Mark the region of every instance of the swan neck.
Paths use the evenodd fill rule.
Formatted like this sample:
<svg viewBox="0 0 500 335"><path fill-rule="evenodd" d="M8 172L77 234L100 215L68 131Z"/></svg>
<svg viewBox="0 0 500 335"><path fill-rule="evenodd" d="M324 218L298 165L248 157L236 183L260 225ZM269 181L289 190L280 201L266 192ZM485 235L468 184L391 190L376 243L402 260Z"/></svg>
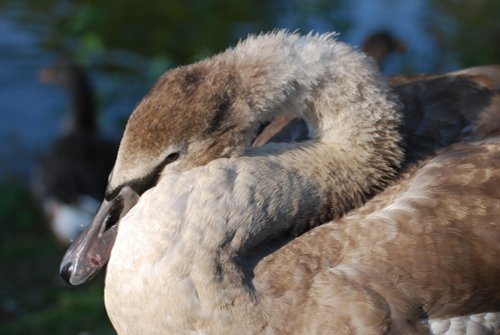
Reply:
<svg viewBox="0 0 500 335"><path fill-rule="evenodd" d="M68 121L67 133L80 132L94 132L97 128L97 123L95 105L95 99L93 91L84 73L80 72L75 73L66 85L71 97L72 112Z"/></svg>
<svg viewBox="0 0 500 335"><path fill-rule="evenodd" d="M281 46L277 53L275 37L252 40L253 50L258 50L258 54L246 50L247 46L243 43L215 59L217 63L222 57L228 64L222 68L232 68L238 75L238 88L240 97L249 108L240 110L245 122L255 128L281 114L303 118L307 124L310 137L326 143L336 144L340 142L348 143L358 149L358 143L369 142L374 146L383 141L396 143L394 150L401 152L397 147L400 140L397 129L401 123L400 105L396 97L391 91L372 59L343 43L329 41L329 36L299 38ZM389 155L389 160L395 159L394 155Z"/></svg>

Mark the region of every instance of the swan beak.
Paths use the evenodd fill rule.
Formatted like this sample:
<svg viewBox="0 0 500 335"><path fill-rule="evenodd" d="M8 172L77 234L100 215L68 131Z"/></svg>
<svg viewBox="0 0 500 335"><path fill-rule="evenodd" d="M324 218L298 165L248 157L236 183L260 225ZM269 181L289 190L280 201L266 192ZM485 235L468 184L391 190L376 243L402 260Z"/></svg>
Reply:
<svg viewBox="0 0 500 335"><path fill-rule="evenodd" d="M60 268L60 274L67 283L71 285L80 285L92 279L108 261L118 230L118 223L127 212L137 203L139 196L131 187L125 186L121 190L116 197L110 200L104 200L91 223L70 246L63 258Z"/></svg>

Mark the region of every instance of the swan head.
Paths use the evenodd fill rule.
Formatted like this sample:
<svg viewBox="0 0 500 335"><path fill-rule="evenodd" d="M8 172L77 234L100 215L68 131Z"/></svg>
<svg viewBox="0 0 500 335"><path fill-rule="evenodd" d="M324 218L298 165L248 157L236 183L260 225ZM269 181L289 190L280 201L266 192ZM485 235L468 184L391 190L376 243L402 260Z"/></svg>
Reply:
<svg viewBox="0 0 500 335"><path fill-rule="evenodd" d="M117 192L122 185L136 182L149 188L151 182L144 182L151 175L158 176L158 172L168 165L170 169L184 171L194 167L203 165L217 158L240 154L249 144L257 125L246 124L243 112L249 106L242 101L235 69L228 65L213 66L206 61L170 70L161 77L150 92L131 115L121 142L116 163L110 177L107 195Z"/></svg>
<svg viewBox="0 0 500 335"><path fill-rule="evenodd" d="M114 167L110 175L103 203L89 226L73 243L64 256L60 270L62 276L69 284L76 285L89 281L107 262L117 233L118 222L135 204L143 193L157 184L163 173L170 170L183 171L205 164L217 158L238 155L251 145L261 127L261 123L242 118L242 114L250 107L242 101L239 89L239 81L230 65L220 64L216 66L204 62L170 70L161 77L149 93L136 108L129 119L121 142Z"/></svg>

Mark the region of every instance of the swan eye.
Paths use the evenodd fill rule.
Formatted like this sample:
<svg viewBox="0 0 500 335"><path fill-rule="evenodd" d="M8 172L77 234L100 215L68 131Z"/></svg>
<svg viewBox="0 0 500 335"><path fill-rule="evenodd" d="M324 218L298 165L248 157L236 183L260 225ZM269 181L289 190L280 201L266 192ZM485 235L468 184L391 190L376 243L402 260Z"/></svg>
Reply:
<svg viewBox="0 0 500 335"><path fill-rule="evenodd" d="M175 152L170 154L165 158L164 163L166 164L164 165L169 164L175 161L179 158L180 154L179 152Z"/></svg>

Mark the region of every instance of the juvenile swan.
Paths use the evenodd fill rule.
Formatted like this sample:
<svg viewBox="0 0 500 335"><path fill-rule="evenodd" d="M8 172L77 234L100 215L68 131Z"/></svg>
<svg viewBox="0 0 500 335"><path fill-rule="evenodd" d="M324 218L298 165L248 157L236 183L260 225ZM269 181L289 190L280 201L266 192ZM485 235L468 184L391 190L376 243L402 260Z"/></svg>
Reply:
<svg viewBox="0 0 500 335"><path fill-rule="evenodd" d="M291 109L273 106L280 113L299 109L309 123L314 140L301 144L262 147L239 158L219 159L203 167L188 169L220 155L238 155L252 140L257 131L239 128L246 135L228 134L237 141L230 151L213 151L213 156L189 162L176 151L166 152L168 166L160 164L150 170L162 173L159 181L149 176L150 189L120 225L118 237L110 261L106 283L106 305L111 319L119 334L190 333L274 333L293 334L334 332L347 334L357 331L368 334L418 329L416 320L429 311L418 308L409 312L408 326L398 313L398 301L372 289L369 285L358 290L354 278L341 283L335 275L330 281L321 282L337 262L341 263L335 250L330 254L322 253L322 247L302 237L265 258L260 258L280 246L269 242L273 238L285 236L291 231L299 233L308 226L337 215L352 205L340 202L349 191L324 190L326 184L346 188L354 184L349 173L358 174L360 166L351 167L342 159L351 155L345 143L352 143L354 155L364 155L365 151L359 151L359 143L369 143L363 136L378 136L378 132L365 133L363 117L371 115L359 112L360 126L343 113L355 113L343 105L329 105L320 116L328 119L331 111L339 121L352 121L335 125L340 141L322 139L329 131L314 112L321 107L324 92L342 90L345 78L325 72L326 78L337 79L316 87L313 101L304 99L307 109L302 113L295 99L303 94L298 88L283 102ZM127 158L133 156L134 150L144 154L164 128L158 121L148 129L144 124L154 113L134 126L132 120L147 116L150 108L161 114L164 97L157 95L157 101L143 107L150 96L141 104L129 123L121 148ZM116 223L130 205L122 197L144 192L146 177L135 177L127 180L121 190L108 192L111 209L104 219L95 221L87 236L101 242L116 229ZM90 251L81 240L68 255L62 269L70 282L84 281L104 262L103 253ZM254 40L272 39L277 53L294 48L302 51L315 47L320 51L336 43L323 37L305 37L275 33ZM318 279L323 290L346 292L320 303L315 297L317 287L310 285ZM345 248L345 255L361 250L370 253L369 246L376 242L361 238ZM393 147L397 149L398 138L393 133L397 118L388 118L388 135L381 143L391 138ZM381 260L380 273L400 274L384 266L391 261L374 255L374 264ZM385 166L387 177L391 177L398 160L399 151ZM140 144L135 148L122 149L135 132ZM243 52L250 41L217 57ZM338 56L339 68L352 63ZM305 71L297 74L295 86L299 87ZM362 101L364 95L350 87L345 93L356 93ZM345 312L334 300L345 298ZM294 246L301 241L309 241L295 253ZM374 128L381 119L371 114ZM322 245L330 242L326 236L317 240ZM346 198L357 205L363 198ZM221 120L209 133L225 125ZM383 174L374 185L384 185ZM192 99L183 109L191 112ZM433 289L440 290L450 288L439 284ZM366 106L374 114L376 110L369 102ZM111 179L111 185L120 159L120 154ZM357 327L374 321L373 327ZM395 195L386 195L386 202L393 200ZM462 313L482 311L475 307ZM205 122L203 117L192 115L199 122ZM83 268L82 264L94 264L94 268ZM327 146L336 151L331 158ZM394 309L393 327L389 322ZM172 86L162 92L168 96ZM155 157L151 155L133 165ZM376 234L385 234L380 226ZM162 87L161 81L152 94ZM387 94L386 90L379 90L378 94ZM339 52L348 47L340 45ZM401 260L406 261L403 249ZM363 61L354 66L363 67ZM321 47L316 41L323 39ZM390 103L384 108L396 106Z"/></svg>
<svg viewBox="0 0 500 335"><path fill-rule="evenodd" d="M283 236L288 233L298 234L362 204L367 196L383 188L394 175L403 157L398 129L401 124L399 106L371 60L361 53L342 43L334 41L330 35L301 35L279 32L251 37L223 53L195 64L168 71L158 82L133 113L127 125L109 182L104 201L89 229L69 248L61 267L62 276L71 284L79 284L91 278L107 261L116 234L118 222L143 193L174 172L184 172L220 157L240 156L248 148L263 125L278 114L292 114L306 119L312 140L302 143L265 146L238 158L217 160L204 168L191 182L215 184L232 190L235 201L250 204L263 225L276 221L273 237ZM253 185L273 174L274 186L257 191ZM260 229L253 216L242 213L241 223ZM180 199L177 194L164 194ZM179 214L190 216L188 211ZM185 205L179 200L180 209Z"/></svg>

